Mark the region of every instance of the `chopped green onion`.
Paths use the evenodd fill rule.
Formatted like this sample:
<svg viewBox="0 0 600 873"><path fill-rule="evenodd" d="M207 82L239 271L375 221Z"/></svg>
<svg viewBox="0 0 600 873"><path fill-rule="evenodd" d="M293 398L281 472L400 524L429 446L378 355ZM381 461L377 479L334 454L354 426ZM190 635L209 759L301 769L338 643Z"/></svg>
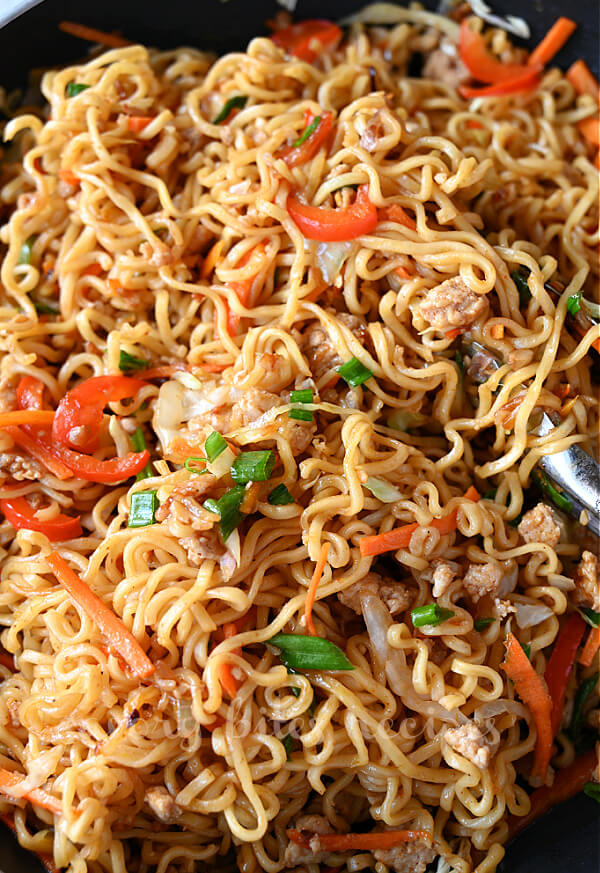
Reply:
<svg viewBox="0 0 600 873"><path fill-rule="evenodd" d="M493 623L497 620L491 617L482 617L484 618L474 619L474 629L479 632L480 632L486 629Z"/></svg>
<svg viewBox="0 0 600 873"><path fill-rule="evenodd" d="M322 120L321 116L316 116L312 122L304 130L300 137L293 142L292 147L296 148L300 147L317 128Z"/></svg>
<svg viewBox="0 0 600 873"><path fill-rule="evenodd" d="M206 458L201 456L190 456L185 459L184 468L189 472L196 475L201 475L207 473L208 471L205 466L201 469L197 469L193 466L198 463L202 463L206 465Z"/></svg>
<svg viewBox="0 0 600 873"><path fill-rule="evenodd" d="M361 385L369 379L373 377L373 373L367 368L355 357L353 357L337 369L340 376L352 387L357 387Z"/></svg>
<svg viewBox="0 0 600 873"><path fill-rule="evenodd" d="M496 487L492 489L490 489L484 493L483 498L484 499L486 499L494 501L496 497L497 491Z"/></svg>
<svg viewBox="0 0 600 873"><path fill-rule="evenodd" d="M203 505L206 510L210 512L215 514L220 515L220 511L218 501L213 498L207 498Z"/></svg>
<svg viewBox="0 0 600 873"><path fill-rule="evenodd" d="M314 398L313 391L310 389L302 389L300 390L295 390L291 392L290 399L290 403L312 403Z"/></svg>
<svg viewBox="0 0 600 873"><path fill-rule="evenodd" d="M144 434L141 428L139 426L131 436L131 441L134 451L139 452L145 451L147 447ZM152 478L154 474L151 463L149 461L148 464L140 471L136 475L136 481L140 481L147 478Z"/></svg>
<svg viewBox="0 0 600 873"><path fill-rule="evenodd" d="M557 508L568 514L572 513L573 506L569 498L560 492L556 488L542 471L533 471L531 475L533 480L540 490L544 492Z"/></svg>
<svg viewBox="0 0 600 873"><path fill-rule="evenodd" d="M245 486L238 484L223 495L217 502L218 509L220 516L220 529L223 542L226 542L230 535L238 526L245 517L240 511L240 507L243 501L245 494Z"/></svg>
<svg viewBox="0 0 600 873"><path fill-rule="evenodd" d="M574 294L569 297L567 301L567 310L573 317L580 311L581 305L581 300L582 294L581 290Z"/></svg>
<svg viewBox="0 0 600 873"><path fill-rule="evenodd" d="M365 486L377 499L384 503L393 503L403 498L400 491L386 480L375 477L368 477Z"/></svg>
<svg viewBox="0 0 600 873"><path fill-rule="evenodd" d="M220 124L227 120L232 110L237 108L242 109L246 104L248 97L244 95L238 95L228 99L219 113L213 120L213 124Z"/></svg>
<svg viewBox="0 0 600 873"><path fill-rule="evenodd" d="M43 300L33 300L32 298L32 302L36 311L40 314L49 315L57 315L60 311L58 305L53 305Z"/></svg>
<svg viewBox="0 0 600 873"><path fill-rule="evenodd" d="M121 349L119 359L119 369L124 373L132 372L144 369L148 367L148 360L134 356Z"/></svg>
<svg viewBox="0 0 600 873"><path fill-rule="evenodd" d="M287 760L289 760L291 756L293 749L293 740L291 735L287 734L281 741L286 753Z"/></svg>
<svg viewBox="0 0 600 873"><path fill-rule="evenodd" d="M268 497L268 503L271 505L285 505L294 503L295 501L293 497L285 485L282 483L272 490Z"/></svg>
<svg viewBox="0 0 600 873"><path fill-rule="evenodd" d="M69 82L66 88L66 92L68 99L76 96L91 87L89 85L81 83Z"/></svg>
<svg viewBox="0 0 600 873"><path fill-rule="evenodd" d="M583 790L584 794L594 800L598 803L600 803L600 784L593 782L589 782L584 785Z"/></svg>
<svg viewBox="0 0 600 873"><path fill-rule="evenodd" d="M136 528L150 525L156 523L155 513L159 505L156 489L149 491L137 492L132 495L128 524L129 528Z"/></svg>
<svg viewBox="0 0 600 873"><path fill-rule="evenodd" d="M204 448L209 462L213 462L228 446L227 442L220 433L214 431L210 433L205 442Z"/></svg>
<svg viewBox="0 0 600 873"><path fill-rule="evenodd" d="M592 609L588 607L582 607L578 610L586 622L594 628L598 628L600 625L600 612L597 612Z"/></svg>
<svg viewBox="0 0 600 873"><path fill-rule="evenodd" d="M32 249L38 235L31 235L26 241L22 243L17 260L17 265L31 264L31 259Z"/></svg>
<svg viewBox="0 0 600 873"><path fill-rule="evenodd" d="M271 477L275 464L275 453L271 450L257 451L241 452L235 459L231 468L231 476L234 481L240 484L245 484L249 482L266 481Z"/></svg>
<svg viewBox="0 0 600 873"><path fill-rule="evenodd" d="M526 305L532 297L532 295L528 285L527 278L522 272L516 270L511 272L511 276L517 288L519 294L520 304L522 306Z"/></svg>
<svg viewBox="0 0 600 873"><path fill-rule="evenodd" d="M313 421L313 411L304 409L297 407L292 407L289 412L289 418L297 420L306 421Z"/></svg>
<svg viewBox="0 0 600 873"><path fill-rule="evenodd" d="M596 672L594 675L589 677L581 683L575 696L570 724L568 730L569 735L574 743L578 740L582 732L584 724L585 707L587 700L596 687L600 673Z"/></svg>
<svg viewBox="0 0 600 873"><path fill-rule="evenodd" d="M428 417L419 413L410 412L406 410L395 410L388 418L387 422L389 427L400 431L407 432L414 428L418 428L429 421Z"/></svg>
<svg viewBox="0 0 600 873"><path fill-rule="evenodd" d="M347 670L353 670L354 666L338 646L324 638L313 636L279 633L266 642L280 649L280 656L282 661L287 668L293 670L304 670L309 669L330 671Z"/></svg>
<svg viewBox="0 0 600 873"><path fill-rule="evenodd" d="M415 628L426 626L437 626L444 622L456 614L454 611L441 607L437 604L429 604L414 608L411 612L412 623Z"/></svg>
<svg viewBox="0 0 600 873"><path fill-rule="evenodd" d="M459 372L459 376L461 385L463 384L466 370L464 359L460 350L457 350L455 356L455 362L458 368Z"/></svg>
<svg viewBox="0 0 600 873"><path fill-rule="evenodd" d="M529 643L520 643L521 646L528 659L530 660L531 656L531 647Z"/></svg>

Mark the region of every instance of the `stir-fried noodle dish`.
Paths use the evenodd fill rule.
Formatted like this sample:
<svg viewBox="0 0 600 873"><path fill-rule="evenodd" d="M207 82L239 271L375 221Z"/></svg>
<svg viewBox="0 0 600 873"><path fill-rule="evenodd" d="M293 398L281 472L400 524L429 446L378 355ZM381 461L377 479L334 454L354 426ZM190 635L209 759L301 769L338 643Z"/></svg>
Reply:
<svg viewBox="0 0 600 873"><path fill-rule="evenodd" d="M597 798L598 564L596 538L538 466L540 458L577 444L593 455L598 431L598 85L582 60L563 73L551 60L573 28L562 18L533 52L516 46L506 31L468 13L449 16L379 5L349 23L273 21L271 36L254 37L246 50L218 58L189 47L160 52L111 36L78 65L43 73L40 102L4 100L0 329L0 560L0 811L21 842L54 869L83 873L190 873L224 868L251 873L288 871L494 873L510 837L553 803L583 789Z"/></svg>

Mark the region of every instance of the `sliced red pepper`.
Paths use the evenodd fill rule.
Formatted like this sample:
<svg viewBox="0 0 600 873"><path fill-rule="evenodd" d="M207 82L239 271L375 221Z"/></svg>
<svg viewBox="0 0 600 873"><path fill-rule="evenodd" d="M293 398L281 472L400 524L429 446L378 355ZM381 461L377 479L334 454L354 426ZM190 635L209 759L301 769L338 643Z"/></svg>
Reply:
<svg viewBox="0 0 600 873"><path fill-rule="evenodd" d="M58 456L69 469L79 478L92 482L111 484L123 481L135 475L143 469L150 460L150 453L146 450L139 452L131 452L124 456L102 460L74 451L56 443L54 448Z"/></svg>
<svg viewBox="0 0 600 873"><path fill-rule="evenodd" d="M586 625L579 613L573 612L561 629L548 662L544 676L553 705L551 718L553 737L557 734L562 716L566 694L568 680L575 661L577 651L583 637Z"/></svg>
<svg viewBox="0 0 600 873"><path fill-rule="evenodd" d="M342 30L335 24L329 21L316 19L299 22L274 33L271 38L275 44L282 48L289 54L293 55L302 60L312 63L317 58L317 51L314 45L318 42L323 49L333 49L342 38Z"/></svg>
<svg viewBox="0 0 600 873"><path fill-rule="evenodd" d="M320 121L315 129L300 146L290 146L280 152L278 156L281 157L290 168L301 166L311 160L326 143L332 130L333 122L333 115L329 112L323 112ZM305 118L305 129L309 127L315 120L318 116L314 115L311 110L307 110Z"/></svg>
<svg viewBox="0 0 600 873"><path fill-rule="evenodd" d="M43 397L44 385L42 381L29 375L24 375L21 379L17 387L16 393L18 406L22 409L43 409Z"/></svg>
<svg viewBox="0 0 600 873"><path fill-rule="evenodd" d="M530 71L516 78L491 85L482 87L473 87L462 85L458 88L459 94L465 99L473 99L478 97L499 96L503 96L516 93L529 91L536 87L540 79L540 73L534 68L526 68Z"/></svg>
<svg viewBox="0 0 600 873"><path fill-rule="evenodd" d="M108 402L121 400L132 397L148 383L141 380L127 376L109 375L90 378L81 382L61 399L57 409L53 424L52 432L54 440L66 447L73 448L81 452L90 453L99 447L103 410Z"/></svg>
<svg viewBox="0 0 600 873"><path fill-rule="evenodd" d="M541 71L541 65L524 65L504 63L494 57L488 52L485 40L481 34L471 28L466 18L461 25L459 43L459 54L463 63L474 77L482 82L496 84L513 80L522 77L533 70L537 72Z"/></svg>
<svg viewBox="0 0 600 873"><path fill-rule="evenodd" d="M9 435L15 444L24 450L60 480L65 480L73 477L73 471L58 457L48 431L36 433L32 427L29 433L29 426L11 426L3 429Z"/></svg>
<svg viewBox="0 0 600 873"><path fill-rule="evenodd" d="M292 219L306 238L319 241L344 241L357 238L374 230L378 222L378 216L376 207L369 199L368 185L362 185L358 190L355 201L349 207L338 209L331 209L314 206L301 202L295 194L289 194L287 202L287 209Z"/></svg>
<svg viewBox="0 0 600 873"><path fill-rule="evenodd" d="M15 529L23 529L36 531L44 533L50 541L66 541L81 536L83 532L81 526L79 516L75 517L59 514L48 520L39 520L35 514L36 510L30 505L24 497L16 497L14 498L0 500L0 510Z"/></svg>

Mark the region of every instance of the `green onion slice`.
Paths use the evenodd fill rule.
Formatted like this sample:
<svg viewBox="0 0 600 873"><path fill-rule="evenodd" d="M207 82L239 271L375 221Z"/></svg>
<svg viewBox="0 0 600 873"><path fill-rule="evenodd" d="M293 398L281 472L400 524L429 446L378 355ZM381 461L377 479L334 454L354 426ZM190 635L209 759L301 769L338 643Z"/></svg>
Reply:
<svg viewBox="0 0 600 873"><path fill-rule="evenodd" d="M291 756L293 749L293 740L291 735L287 734L281 741L281 742L286 752L287 761Z"/></svg>
<svg viewBox="0 0 600 873"><path fill-rule="evenodd" d="M528 659L530 660L531 656L531 647L529 643L520 643L521 646Z"/></svg>
<svg viewBox="0 0 600 873"><path fill-rule="evenodd" d="M338 646L324 638L312 636L280 633L276 635L267 642L279 649L282 662L289 670L304 670L308 669L330 671L353 670L354 666Z"/></svg>
<svg viewBox="0 0 600 873"><path fill-rule="evenodd" d="M297 420L306 421L313 421L314 416L312 411L304 409L297 407L292 407L289 412L289 418Z"/></svg>
<svg viewBox="0 0 600 873"><path fill-rule="evenodd" d="M208 460L211 464L227 447L227 442L220 433L213 431L207 438L204 446Z"/></svg>
<svg viewBox="0 0 600 873"><path fill-rule="evenodd" d="M89 85L81 83L69 82L66 88L66 92L68 99L76 96L90 87Z"/></svg>
<svg viewBox="0 0 600 873"><path fill-rule="evenodd" d="M293 142L292 147L297 148L301 146L316 130L322 120L322 116L316 116L312 122L305 128L300 137Z"/></svg>
<svg viewBox="0 0 600 873"><path fill-rule="evenodd" d="M532 296L528 283L527 278L521 271L517 270L511 272L511 276L517 288L519 294L520 304L522 307L528 303Z"/></svg>
<svg viewBox="0 0 600 873"><path fill-rule="evenodd" d="M32 249L38 235L31 235L26 241L22 243L17 260L17 265L31 264Z"/></svg>
<svg viewBox="0 0 600 873"><path fill-rule="evenodd" d="M245 486L238 484L228 491L217 501L217 505L220 516L220 530L223 541L226 542L230 535L239 525L245 517L240 511L240 507L243 501L245 494Z"/></svg>
<svg viewBox="0 0 600 873"><path fill-rule="evenodd" d="M490 489L484 493L483 498L484 499L495 501L497 490L496 488L491 488L493 489Z"/></svg>
<svg viewBox="0 0 600 873"><path fill-rule="evenodd" d="M573 317L580 311L581 305L582 292L580 290L574 294L569 297L567 301L567 310Z"/></svg>
<svg viewBox="0 0 600 873"><path fill-rule="evenodd" d="M200 469L196 469L195 464L202 464L206 465L206 458L201 456L190 456L185 459L184 468L189 472L196 475L202 475L208 472L205 466Z"/></svg>
<svg viewBox="0 0 600 873"><path fill-rule="evenodd" d="M355 357L354 357L338 368L337 373L352 387L358 387L368 380L373 377L373 373L367 368Z"/></svg>
<svg viewBox="0 0 600 873"><path fill-rule="evenodd" d="M578 610L586 622L592 627L597 628L600 626L600 612L595 612L592 608L586 607L582 607Z"/></svg>
<svg viewBox="0 0 600 873"><path fill-rule="evenodd" d="M281 483L272 490L268 497L268 503L271 505L285 505L294 503L295 501L293 497L285 485Z"/></svg>
<svg viewBox="0 0 600 873"><path fill-rule="evenodd" d="M32 299L32 302L36 311L40 314L47 315L55 315L59 314L60 310L57 304L52 305L48 302L43 300L36 300Z"/></svg>
<svg viewBox="0 0 600 873"><path fill-rule="evenodd" d="M312 403L314 398L313 391L310 389L302 389L300 390L292 390L290 397L290 403Z"/></svg>
<svg viewBox="0 0 600 873"><path fill-rule="evenodd" d="M583 792L589 797L594 800L598 803L600 803L600 784L593 782L589 782L584 785Z"/></svg>
<svg viewBox="0 0 600 873"><path fill-rule="evenodd" d="M131 436L131 441L134 451L139 452L145 451L147 447L144 434L142 429L139 426ZM155 475L150 461L141 471L136 474L136 481L140 481L147 478L151 478Z"/></svg>
<svg viewBox="0 0 600 873"><path fill-rule="evenodd" d="M584 724L585 707L587 700L596 687L600 673L597 672L583 681L580 685L575 696L570 724L568 730L569 735L574 743L578 740L583 730Z"/></svg>
<svg viewBox="0 0 600 873"><path fill-rule="evenodd" d="M134 356L121 349L119 357L119 368L123 373L127 373L142 370L148 368L148 360Z"/></svg>
<svg viewBox="0 0 600 873"><path fill-rule="evenodd" d="M271 450L257 451L241 452L235 459L231 468L231 476L235 482L242 484L259 481L267 481L270 477L273 471L275 464L275 453Z"/></svg>
<svg viewBox="0 0 600 873"><path fill-rule="evenodd" d="M206 510L210 512L215 514L220 515L220 511L218 501L212 498L207 498L203 505Z"/></svg>
<svg viewBox="0 0 600 873"><path fill-rule="evenodd" d="M159 504L156 490L137 492L132 495L128 524L129 528L136 528L150 525L156 523L155 513L158 508Z"/></svg>
<svg viewBox="0 0 600 873"><path fill-rule="evenodd" d="M444 622L455 615L455 611L441 607L437 604L428 604L414 608L411 612L412 623L414 627L433 626L437 626Z"/></svg>
<svg viewBox="0 0 600 873"><path fill-rule="evenodd" d="M496 621L496 619L491 617L483 617L474 620L474 629L479 632L487 629L490 625Z"/></svg>
<svg viewBox="0 0 600 873"><path fill-rule="evenodd" d="M533 480L540 490L544 492L547 496L557 508L568 514L572 513L573 506L569 498L557 490L557 489L543 472L539 470L534 470L531 475Z"/></svg>
<svg viewBox="0 0 600 873"><path fill-rule="evenodd" d="M244 95L238 95L228 99L219 113L213 120L213 124L220 124L227 120L232 110L237 108L242 109L246 104L248 97Z"/></svg>

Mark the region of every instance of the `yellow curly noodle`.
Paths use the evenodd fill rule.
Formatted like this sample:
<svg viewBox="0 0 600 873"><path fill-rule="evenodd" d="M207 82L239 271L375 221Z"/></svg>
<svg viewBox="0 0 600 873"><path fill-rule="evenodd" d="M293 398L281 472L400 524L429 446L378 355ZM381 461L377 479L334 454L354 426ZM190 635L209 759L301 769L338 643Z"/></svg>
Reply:
<svg viewBox="0 0 600 873"><path fill-rule="evenodd" d="M322 53L314 65L285 55L268 38L254 38L246 51L216 59L189 48L159 53L137 45L107 52L84 64L46 73L42 85L48 113L13 117L4 130L23 155L5 163L1 197L8 219L2 230L1 371L4 408L14 408L14 388L23 374L42 380L54 405L79 379L118 372L121 349L159 366L186 366L160 388L202 398L223 390L225 399L174 423L181 443L155 438L158 388L150 381L133 402L112 404L111 426L96 457L130 451L128 421L144 428L154 459L153 479L109 487L41 472L38 478L0 484L0 497L43 494L48 518L60 510L81 514L85 535L57 546L62 556L129 628L157 666L155 675L141 684L109 648L94 623L57 583L45 559L54 547L43 534L0 525L3 546L0 616L3 646L15 656L16 672L0 666L0 766L23 771L62 802L61 816L1 798L0 809L13 812L20 843L72 871L186 871L226 864L231 849L243 873L285 870L286 831L303 811L320 812L342 833L368 816L388 826L425 829L453 872L493 873L504 854L508 814L527 814L529 796L516 782L517 766L536 744L532 718L501 669L505 629L498 620L478 634L455 583L437 601L457 614L450 628L427 626L415 633L407 613L395 617L387 639L398 669L392 684L361 618L351 621L336 595L366 577L374 559L359 556L359 538L416 521L422 527L396 554L395 579L412 580L417 606L432 602L430 565L436 559L482 564L494 559L516 561L520 578L512 602L549 605L553 614L531 629L512 627L542 673L573 583L562 565L580 555L577 544L523 543L513 525L538 457L578 442L589 449L599 421L587 355L598 328L576 338L565 324L567 296L598 279L597 171L575 125L592 108L554 68L530 94L465 102L444 82L406 77L412 46L431 25L455 39L454 23L413 10L393 29L353 27L339 49ZM228 572L217 555L192 561L185 542L214 527L214 516L198 508L200 521L174 507L157 525L128 528L132 494L155 487L162 505L201 479L181 466L187 455L198 456L229 395L258 405L266 390L281 399L220 428L234 446L276 447L279 467L240 529L240 557ZM378 209L396 203L416 216L414 231L382 215L375 231L352 242L341 274L324 290L318 243L306 241L286 210L287 195L296 188L314 205L348 204L351 186L364 184ZM461 341L431 330L418 309L427 290L456 275L492 305L468 335L506 362L468 397L454 357ZM322 543L331 545L313 613L318 633L343 649L356 668L351 672L290 674L267 642L276 632L306 633L303 604ZM319 324L338 362L355 357L375 375L367 390L335 383L335 363L317 376L304 352L303 337ZM443 731L469 717L492 724L501 745L487 769L480 769L445 743ZM303 166L289 168L277 153L303 132L306 111L335 116L334 141ZM550 436L537 436L535 408L560 409L556 389L565 380L578 398ZM289 390L313 386L315 425L288 421ZM147 803L147 792L164 787L176 810L159 820ZM364 487L368 477L385 478L401 498L385 504ZM424 414L427 425L400 432L389 419L396 410ZM243 94L249 101L223 125L213 123L228 97ZM387 867L365 852L338 858L352 870ZM282 481L297 498L292 505L271 506L267 491ZM531 300L522 307L510 272L528 269ZM458 507L458 532L444 535L428 524ZM202 258L218 240L224 245L213 273L201 277ZM461 496L474 481L481 492L497 487L496 499L463 503ZM253 608L251 623L230 637L215 632ZM241 685L233 701L220 684L227 665ZM504 427L503 406L522 391L513 426ZM557 767L574 760L571 742L561 733ZM358 340L340 313L362 318L366 334ZM557 275L566 287L557 303L543 285ZM371 152L360 141L373 119L380 132ZM153 118L143 130L129 130L130 114ZM40 300L60 307L58 316L37 314ZM253 284L246 306L231 283ZM19 263L22 245L33 237L31 263ZM503 32L491 33L496 51L509 47ZM69 82L90 86L72 98L65 94ZM0 431L0 452L12 450L11 437ZM238 333L227 330L230 312L240 319ZM290 732L294 745L288 761L282 739Z"/></svg>

